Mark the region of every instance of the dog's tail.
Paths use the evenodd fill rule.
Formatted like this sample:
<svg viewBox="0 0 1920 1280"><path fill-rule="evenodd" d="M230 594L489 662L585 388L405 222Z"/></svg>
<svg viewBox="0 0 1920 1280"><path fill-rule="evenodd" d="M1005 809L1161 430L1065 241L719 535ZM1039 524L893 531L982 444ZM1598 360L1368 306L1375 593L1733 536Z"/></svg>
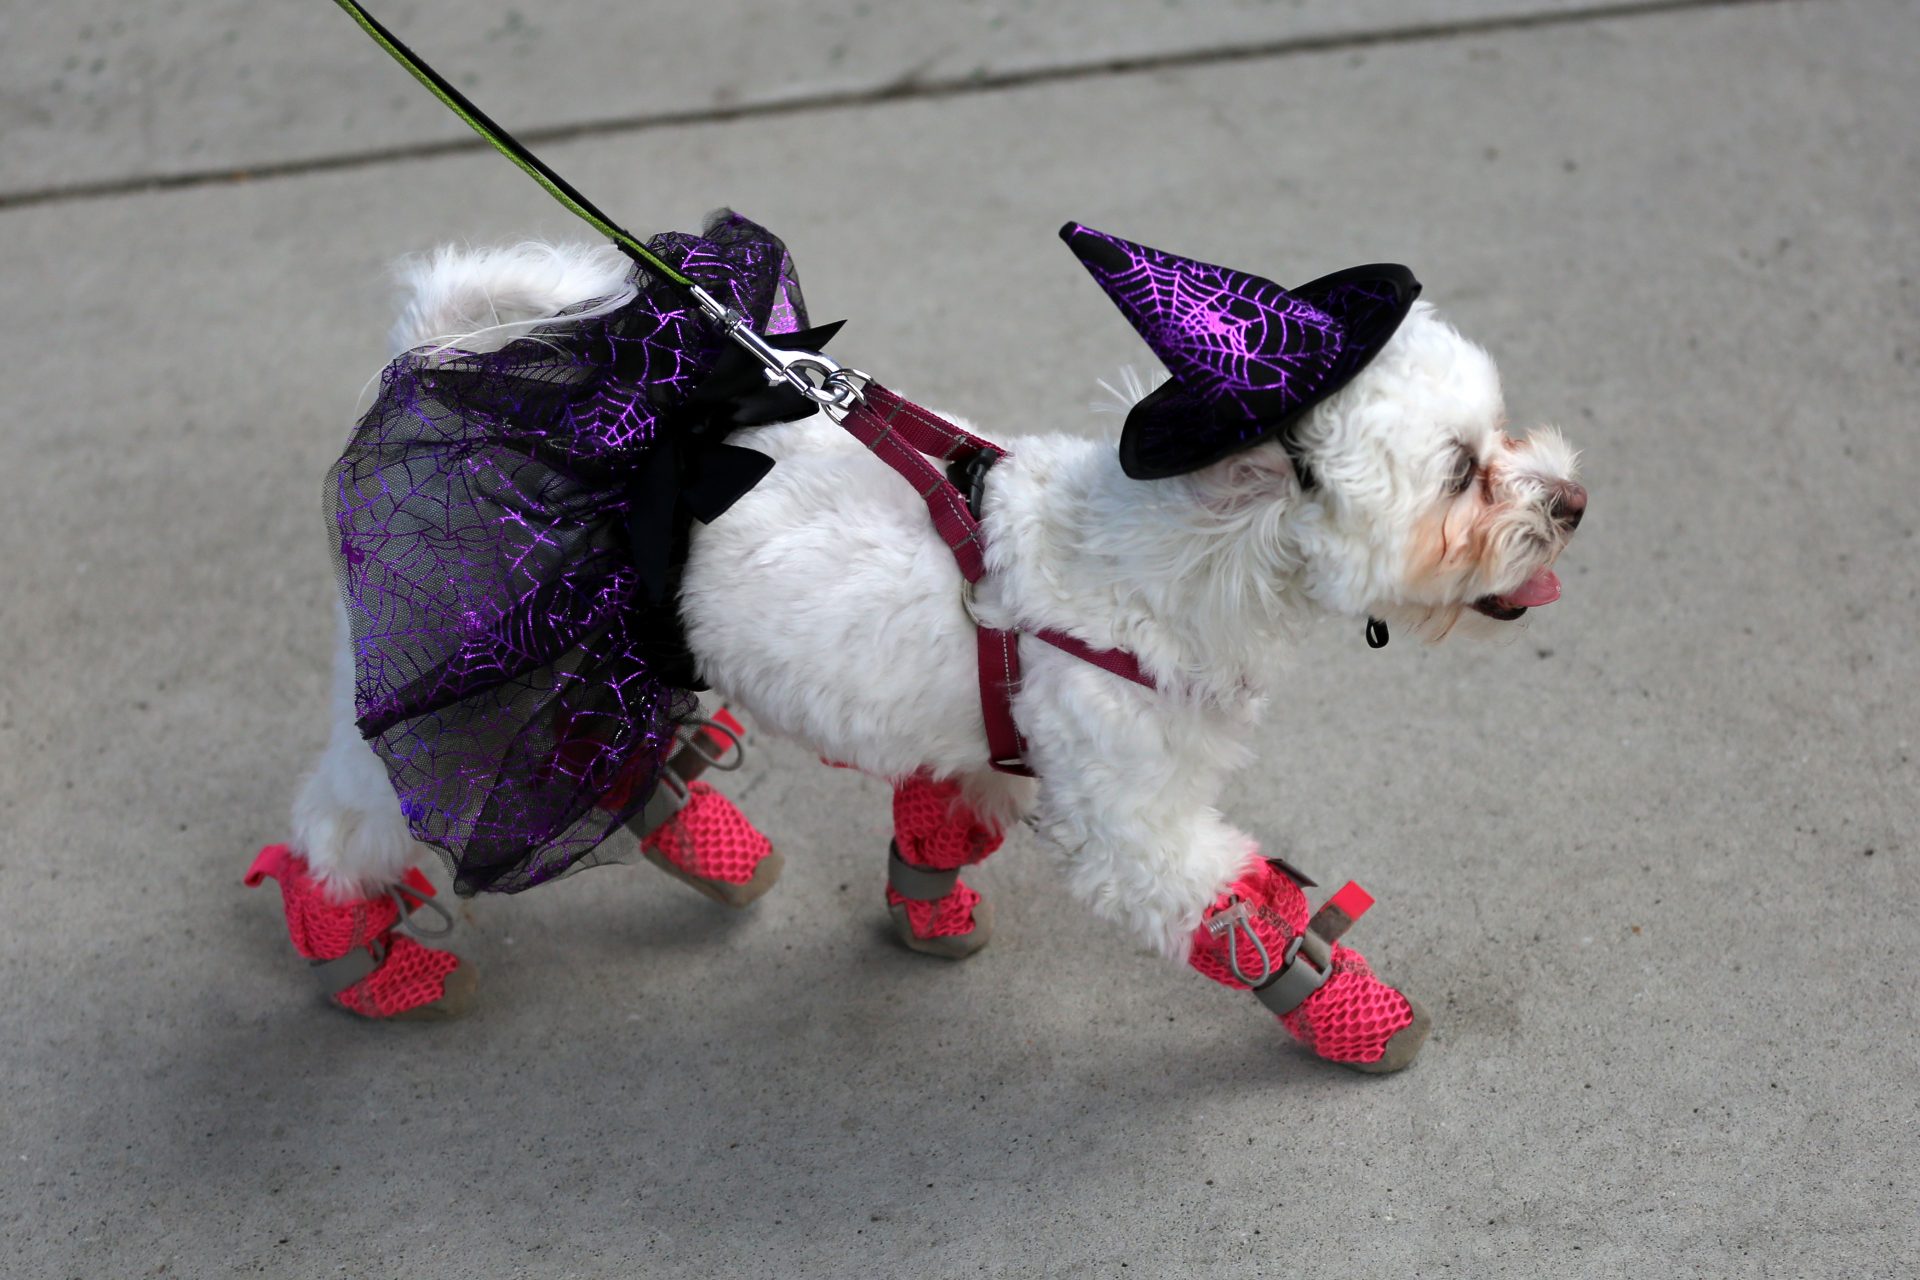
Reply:
<svg viewBox="0 0 1920 1280"><path fill-rule="evenodd" d="M528 240L516 245L477 249L449 245L401 260L394 271L405 300L388 338L393 355L425 346L481 351L495 349L550 321L560 311L580 307L569 319L582 319L612 311L635 296L631 262L612 244L556 244Z"/></svg>

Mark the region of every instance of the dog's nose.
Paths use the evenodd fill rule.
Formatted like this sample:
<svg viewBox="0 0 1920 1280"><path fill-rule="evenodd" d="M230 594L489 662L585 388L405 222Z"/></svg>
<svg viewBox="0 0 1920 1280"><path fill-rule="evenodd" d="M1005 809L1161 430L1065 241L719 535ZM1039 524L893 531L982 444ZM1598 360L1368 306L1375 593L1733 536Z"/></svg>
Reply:
<svg viewBox="0 0 1920 1280"><path fill-rule="evenodd" d="M1567 480L1556 485L1549 507L1549 515L1569 532L1578 527L1583 517L1587 504L1587 493L1583 486Z"/></svg>

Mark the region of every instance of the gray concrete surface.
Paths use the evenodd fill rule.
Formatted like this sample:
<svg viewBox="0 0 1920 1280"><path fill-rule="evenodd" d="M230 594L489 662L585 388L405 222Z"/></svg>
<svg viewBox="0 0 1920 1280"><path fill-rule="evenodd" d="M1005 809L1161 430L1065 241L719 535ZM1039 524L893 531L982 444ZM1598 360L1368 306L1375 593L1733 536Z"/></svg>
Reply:
<svg viewBox="0 0 1920 1280"><path fill-rule="evenodd" d="M1673 0L1078 0L960 0L841 4L586 0L538 6L519 0L461 0L458 24L446 24L449 5L392 0L370 7L375 16L518 132L625 126L693 113L727 113L831 97L944 91L1015 77L1323 41L1608 8L1659 8ZM360 31L324 0L271 6L250 0L72 0L0 15L0 196L279 165L469 139L464 126L371 51Z"/></svg>
<svg viewBox="0 0 1920 1280"><path fill-rule="evenodd" d="M1059 81L1000 91L597 136L550 148L554 163L637 228L684 226L725 200L777 227L796 249L818 315L853 318L838 346L920 398L1008 427L1082 421L1092 382L1139 349L1051 232L1067 216L1290 280L1373 257L1401 258L1502 363L1516 420L1561 419L1585 450L1594 508L1564 568L1568 595L1508 645L1364 648L1356 627L1312 635L1231 810L1323 880L1357 876L1382 900L1354 940L1439 1015L1424 1059L1404 1076L1366 1080L1304 1059L1247 1003L1149 958L1063 900L1043 850L1018 837L977 878L1000 912L994 946L959 968L902 954L886 940L880 897L884 789L774 746L733 791L788 852L788 880L749 914L731 917L646 867L599 869L528 896L466 904L460 946L483 975L479 1012L444 1028L361 1026L316 1005L267 895L237 884L320 740L329 593L318 482L380 348L384 260L439 239L572 230L504 163L477 153L1 210L4 653L0 675L0 1275L39 1276L1909 1276L1917 1255L1916 755L1920 143L1920 12L1898 0L1690 7ZM522 57L472 41L463 56L492 102L574 109L549 43ZM399 84L317 21L310 66L285 78L288 116L339 115L329 86ZM83 178L192 165L112 114L68 120ZM277 141L232 100L210 114L206 145L227 164ZM1074 18L1032 8L1032 57L1075 57ZM1001 56L956 20L951 69ZM184 76L202 53L170 33L152 58ZM66 53L8 37L6 58L43 69ZM326 129L288 129L287 156L338 145ZM65 178L39 161L4 173L7 190ZM852 162L836 181L806 159L814 146ZM1193 41L1249 40L1236 15ZM609 22L630 43L645 31L636 6ZM1374 4L1370 22L1448 8ZM155 120L193 104L152 91Z"/></svg>

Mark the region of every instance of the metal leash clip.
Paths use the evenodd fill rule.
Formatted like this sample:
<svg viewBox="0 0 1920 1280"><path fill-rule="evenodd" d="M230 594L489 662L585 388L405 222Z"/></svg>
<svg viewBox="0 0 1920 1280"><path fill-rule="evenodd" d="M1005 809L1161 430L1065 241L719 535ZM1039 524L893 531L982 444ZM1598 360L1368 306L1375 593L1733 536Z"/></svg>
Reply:
<svg viewBox="0 0 1920 1280"><path fill-rule="evenodd" d="M763 367L769 385L788 384L822 408L836 422L842 421L861 400L863 388L872 379L862 371L843 367L821 352L776 348L754 330L744 314L726 305L699 285L691 285L689 291L705 315L731 340L753 356Z"/></svg>

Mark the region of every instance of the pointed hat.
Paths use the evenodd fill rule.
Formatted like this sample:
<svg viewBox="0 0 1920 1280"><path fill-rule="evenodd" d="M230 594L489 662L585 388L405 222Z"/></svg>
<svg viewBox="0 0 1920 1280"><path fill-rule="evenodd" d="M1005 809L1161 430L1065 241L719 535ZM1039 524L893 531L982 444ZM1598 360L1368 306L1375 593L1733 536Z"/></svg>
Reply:
<svg viewBox="0 0 1920 1280"><path fill-rule="evenodd" d="M1278 435L1307 484L1312 479L1295 454L1287 429L1315 405L1340 389L1367 364L1399 325L1421 289L1404 265L1378 264L1349 268L1290 290L1257 276L1152 249L1072 222L1059 234L1172 374L1169 381L1132 407L1123 429L1119 453L1124 472L1137 480L1185 474Z"/></svg>

